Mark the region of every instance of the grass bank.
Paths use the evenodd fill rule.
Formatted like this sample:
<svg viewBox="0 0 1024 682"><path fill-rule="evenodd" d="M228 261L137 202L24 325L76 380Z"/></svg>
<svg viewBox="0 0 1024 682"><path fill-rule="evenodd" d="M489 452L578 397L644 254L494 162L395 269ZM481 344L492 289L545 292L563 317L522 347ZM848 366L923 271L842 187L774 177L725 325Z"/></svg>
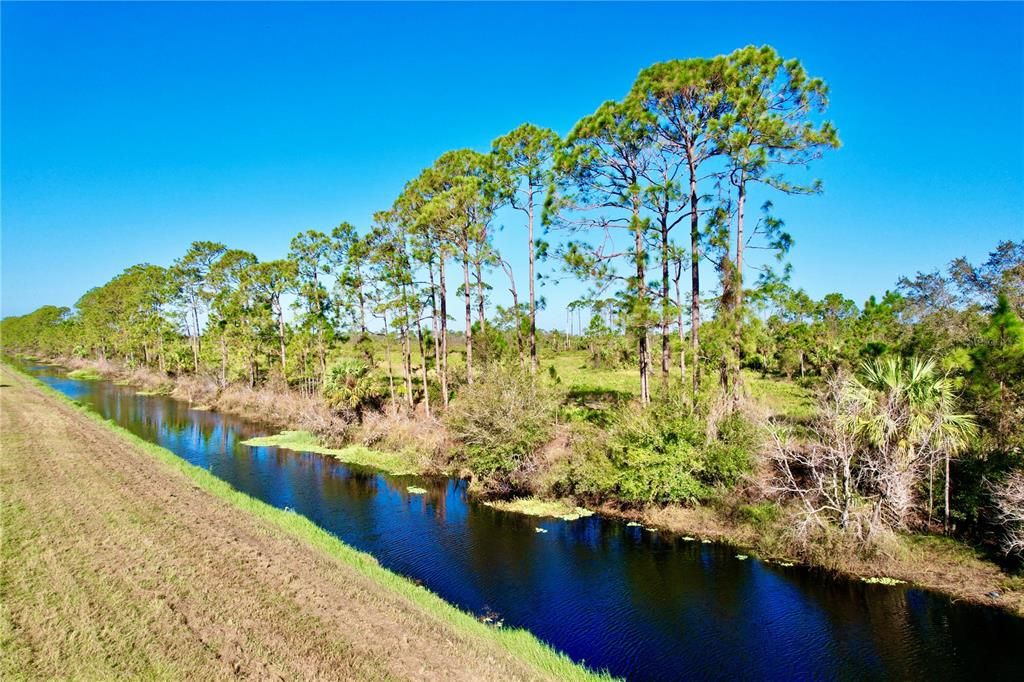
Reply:
<svg viewBox="0 0 1024 682"><path fill-rule="evenodd" d="M372 556L350 548L300 515L277 509L240 492L205 471L107 421L42 384L2 366L3 457L0 480L3 497L1 676L5 679L52 677L91 678L140 677L216 679L241 676L298 678L339 677L350 679L600 679L522 630L499 629L484 624L416 584L381 567Z"/></svg>
<svg viewBox="0 0 1024 682"><path fill-rule="evenodd" d="M241 442L242 445L253 447L273 446L303 452L311 452L333 457L343 462L376 468L393 475L413 475L421 473L415 464L400 454L379 451L356 445L339 448L330 448L321 444L315 435L307 431L298 430L286 431L270 436L253 438Z"/></svg>

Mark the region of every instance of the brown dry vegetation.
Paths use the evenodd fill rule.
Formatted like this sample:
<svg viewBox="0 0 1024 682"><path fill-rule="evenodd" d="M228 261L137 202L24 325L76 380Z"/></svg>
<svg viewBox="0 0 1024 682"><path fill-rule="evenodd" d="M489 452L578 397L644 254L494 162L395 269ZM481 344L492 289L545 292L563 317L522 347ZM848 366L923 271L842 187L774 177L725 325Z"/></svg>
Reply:
<svg viewBox="0 0 1024 682"><path fill-rule="evenodd" d="M557 675L520 658L499 636L510 635L519 646L526 634L492 632L415 587L391 589L380 579L381 570L366 557L345 561L319 547L332 539L313 544L271 522L275 509L258 516L204 489L202 479L188 475L41 389L7 367L3 367L0 487L3 497L1 678L134 678L219 679L248 676L264 679L538 679ZM407 597L410 589L424 593L419 600ZM431 598L446 609L423 606Z"/></svg>

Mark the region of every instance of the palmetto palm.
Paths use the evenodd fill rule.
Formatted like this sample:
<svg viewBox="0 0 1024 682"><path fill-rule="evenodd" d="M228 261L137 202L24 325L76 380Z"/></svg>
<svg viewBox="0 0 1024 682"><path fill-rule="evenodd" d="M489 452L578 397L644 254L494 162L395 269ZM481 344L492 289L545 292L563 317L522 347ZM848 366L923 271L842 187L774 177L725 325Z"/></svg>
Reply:
<svg viewBox="0 0 1024 682"><path fill-rule="evenodd" d="M894 358L890 357L864 363L858 375L847 383L848 397L858 406L850 425L856 432L881 453L891 480L890 494L894 496L893 507L900 519L909 508L917 473L925 463L931 469L940 457L945 462L945 528L949 526L949 459L965 449L976 432L974 416L958 412L957 397L949 377L937 371L932 360ZM928 493L931 498L931 480Z"/></svg>

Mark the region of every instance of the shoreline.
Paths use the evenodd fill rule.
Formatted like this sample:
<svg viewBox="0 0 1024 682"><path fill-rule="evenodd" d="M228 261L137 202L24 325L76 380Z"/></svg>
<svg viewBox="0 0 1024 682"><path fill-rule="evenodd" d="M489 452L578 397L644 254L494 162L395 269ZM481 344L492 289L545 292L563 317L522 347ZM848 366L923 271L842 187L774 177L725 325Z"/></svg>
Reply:
<svg viewBox="0 0 1024 682"><path fill-rule="evenodd" d="M941 536L914 534L896 536L903 557L881 556L870 559L846 556L832 556L838 563L830 565L769 550L757 529L750 524L729 519L719 510L709 506L687 507L676 505L642 509L622 509L611 502L588 508L606 518L627 522L636 522L681 536L694 536L729 545L767 561L793 562L810 569L823 571L836 579L864 581L893 579L956 601L964 601L980 606L993 607L1024 618L1024 576L1009 575L995 563L979 556L971 546L954 539ZM396 469L391 459L402 457L401 453L383 452L381 465L363 460L355 463L392 475ZM97 373L99 378L115 380L129 373L114 369L104 371L95 362L86 361L77 363ZM529 498L535 505L574 508L581 506L576 499ZM261 422L276 421L236 409L221 409L226 413ZM505 501L480 501L516 513L532 514ZM400 474L433 477L437 472L403 470ZM325 447L321 444L311 451L333 456L338 449ZM42 363L54 366L68 367L58 359ZM280 433L266 438L267 444L273 444ZM295 425L284 424L285 431ZM280 443L281 447L289 448L288 443Z"/></svg>

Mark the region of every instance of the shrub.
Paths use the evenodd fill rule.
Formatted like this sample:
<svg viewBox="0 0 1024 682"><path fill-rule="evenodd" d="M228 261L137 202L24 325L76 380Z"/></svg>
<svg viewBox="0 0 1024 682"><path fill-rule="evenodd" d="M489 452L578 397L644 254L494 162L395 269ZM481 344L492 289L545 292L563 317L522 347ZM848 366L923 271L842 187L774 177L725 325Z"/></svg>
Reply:
<svg viewBox="0 0 1024 682"><path fill-rule="evenodd" d="M740 505L739 510L742 519L747 522L762 530L768 529L780 519L781 515L781 509L777 504L771 501L763 501L753 504Z"/></svg>
<svg viewBox="0 0 1024 682"><path fill-rule="evenodd" d="M451 404L445 418L450 434L459 445L462 461L487 493L505 495L526 491L525 474L533 468L536 451L551 437L558 402L552 390L525 372L495 368L471 385L465 385Z"/></svg>
<svg viewBox="0 0 1024 682"><path fill-rule="evenodd" d="M368 408L379 408L384 402L387 396L387 388L379 379L371 373L369 365L359 360L344 359L329 367L324 386L324 398L331 407L352 409L360 414Z"/></svg>
<svg viewBox="0 0 1024 682"><path fill-rule="evenodd" d="M759 433L755 424L738 412L734 412L718 423L718 437L708 444L706 454L707 462L706 471L710 473L709 482L731 486L739 482L742 476L751 471L753 464L753 454L759 443Z"/></svg>
<svg viewBox="0 0 1024 682"><path fill-rule="evenodd" d="M567 460L561 463L561 471L557 472L557 480L552 486L552 492L557 496L565 496L588 500L601 500L615 490L618 478L618 471L607 456L608 436L606 431L590 422L580 421L571 424L571 432L569 440L571 455Z"/></svg>
<svg viewBox="0 0 1024 682"><path fill-rule="evenodd" d="M443 473L447 470L449 445L447 433L444 424L422 413L412 413L402 410L386 410L379 412L370 412L365 415L360 430L359 437L363 445L367 447L406 455L409 460L416 463L418 469L426 473Z"/></svg>
<svg viewBox="0 0 1024 682"><path fill-rule="evenodd" d="M709 499L717 486L733 486L751 467L753 449L756 444L756 429L739 414L729 416L720 423L718 439L708 439L706 423L674 401L666 400L645 409L630 405L618 410L612 418L607 434L588 424L575 424L572 460L567 464L562 486L565 493L593 499L613 497L630 504L682 502L694 503Z"/></svg>
<svg viewBox="0 0 1024 682"><path fill-rule="evenodd" d="M1011 474L1004 483L996 487L994 494L999 521L1002 526L1003 532L1001 546L1006 555L1016 555L1024 558L1024 471L1018 471Z"/></svg>
<svg viewBox="0 0 1024 682"><path fill-rule="evenodd" d="M663 405L642 410L632 407L620 412L612 425L608 456L618 471L617 494L623 501L636 503L665 502L696 502L704 498L708 491L700 477L705 464L702 451L705 444L704 425L692 416L666 409Z"/></svg>

